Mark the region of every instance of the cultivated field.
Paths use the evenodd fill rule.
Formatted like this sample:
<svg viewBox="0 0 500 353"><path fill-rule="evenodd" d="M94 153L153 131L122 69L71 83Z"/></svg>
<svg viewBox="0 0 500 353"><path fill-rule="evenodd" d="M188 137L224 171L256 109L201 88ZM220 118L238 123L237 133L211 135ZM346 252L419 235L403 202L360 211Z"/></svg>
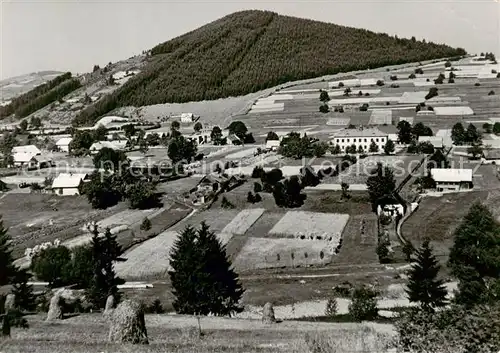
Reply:
<svg viewBox="0 0 500 353"><path fill-rule="evenodd" d="M167 276L167 272L169 269L170 252L175 241L179 235L176 231L165 231L159 235L141 244L122 256L126 261L116 263L115 269L118 275L123 278L150 278L157 275Z"/></svg>
<svg viewBox="0 0 500 353"><path fill-rule="evenodd" d="M290 237L304 239L325 240L337 244L344 228L349 218L348 214L340 214L322 213L298 211L289 211L281 219L270 231L269 234L276 236Z"/></svg>
<svg viewBox="0 0 500 353"><path fill-rule="evenodd" d="M452 236L454 231L459 225L462 219L467 213L471 205L475 202L482 202L487 199L488 193L483 191L479 192L475 191L471 192L447 194L441 197L425 197L420 203L418 208L403 224L402 229L402 233L405 238L412 242L414 246L419 246L425 237L430 238L438 256L447 256L449 249L453 242Z"/></svg>

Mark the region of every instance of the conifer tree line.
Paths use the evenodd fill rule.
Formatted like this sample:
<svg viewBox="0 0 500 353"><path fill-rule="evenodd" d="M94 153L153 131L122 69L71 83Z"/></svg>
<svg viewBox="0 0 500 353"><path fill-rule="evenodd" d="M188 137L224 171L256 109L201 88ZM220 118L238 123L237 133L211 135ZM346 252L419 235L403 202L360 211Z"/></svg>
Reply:
<svg viewBox="0 0 500 353"><path fill-rule="evenodd" d="M36 87L28 92L16 98L14 98L10 104L4 107L0 107L0 119L5 118L15 113L16 118L23 118L44 107L64 97L81 86L80 82L77 78L72 78L72 74L68 72L51 80L46 83Z"/></svg>
<svg viewBox="0 0 500 353"><path fill-rule="evenodd" d="M337 73L440 58L461 56L467 53L462 49L413 39L403 39L359 29L278 15L268 11L242 11L228 16L153 48L151 61L142 72L131 79L115 92L103 98L79 114L74 121L74 125L91 125L101 116L116 108L129 105L138 106L174 102L200 101L247 94L286 82Z"/></svg>

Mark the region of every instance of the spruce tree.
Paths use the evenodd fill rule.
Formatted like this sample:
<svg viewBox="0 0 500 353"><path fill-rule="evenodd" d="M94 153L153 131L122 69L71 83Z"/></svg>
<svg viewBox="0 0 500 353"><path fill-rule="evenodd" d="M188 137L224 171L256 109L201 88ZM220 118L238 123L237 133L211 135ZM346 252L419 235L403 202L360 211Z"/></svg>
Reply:
<svg viewBox="0 0 500 353"><path fill-rule="evenodd" d="M33 292L33 287L27 283L31 276L26 270L19 270L16 275L12 288L12 292L15 296L15 307L23 312L33 312L36 308L36 298Z"/></svg>
<svg viewBox="0 0 500 353"><path fill-rule="evenodd" d="M409 278L408 287L406 291L410 302L418 303L422 309L432 312L436 308L442 307L446 305L446 299L447 291L443 281L438 278L440 267L438 261L434 255L428 239L426 239L420 248L416 252L416 260L409 272Z"/></svg>
<svg viewBox="0 0 500 353"><path fill-rule="evenodd" d="M16 268L13 263L13 261L10 236L8 234L6 229L3 224L3 221L0 217L0 286L2 286L10 283L15 276L16 272Z"/></svg>
<svg viewBox="0 0 500 353"><path fill-rule="evenodd" d="M97 309L103 308L109 295L113 295L116 302L119 302L120 296L117 286L124 283L122 279L116 276L114 269L114 262L120 254L121 249L116 241L116 236L111 235L111 232L107 229L103 238L99 233L96 226L92 231L93 235L91 244L94 260L93 276L90 282L89 288L87 288L86 295L89 300L93 305Z"/></svg>
<svg viewBox="0 0 500 353"><path fill-rule="evenodd" d="M500 227L487 207L479 203L472 205L468 213L454 234L454 244L450 251L448 265L451 269L452 273L458 280L458 292L454 299L457 303L470 306L499 300L499 291L495 289L500 286Z"/></svg>
<svg viewBox="0 0 500 353"><path fill-rule="evenodd" d="M235 272L231 268L231 264L227 257L225 248L203 221L199 230L195 230L191 227L186 228L175 243L171 256L170 264L172 269L169 273L173 289L173 293L176 298L173 305L178 314L205 315L211 314L219 316L230 315L235 312L239 312L243 309L238 304L244 291Z"/></svg>

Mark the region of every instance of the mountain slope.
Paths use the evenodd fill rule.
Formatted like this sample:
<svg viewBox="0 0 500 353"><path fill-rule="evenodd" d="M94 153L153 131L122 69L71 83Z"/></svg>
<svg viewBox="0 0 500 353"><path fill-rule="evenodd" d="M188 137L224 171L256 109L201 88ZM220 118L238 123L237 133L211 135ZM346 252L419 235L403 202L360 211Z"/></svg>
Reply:
<svg viewBox="0 0 500 353"><path fill-rule="evenodd" d="M258 11L244 11L232 14L153 48L146 69L114 93L82 112L74 121L75 125L91 124L100 116L118 107L130 105L139 106L172 102L183 102L242 95L290 81L343 72L432 59L464 55L464 50L415 40L401 39L368 31L314 21L278 15L272 12Z"/></svg>

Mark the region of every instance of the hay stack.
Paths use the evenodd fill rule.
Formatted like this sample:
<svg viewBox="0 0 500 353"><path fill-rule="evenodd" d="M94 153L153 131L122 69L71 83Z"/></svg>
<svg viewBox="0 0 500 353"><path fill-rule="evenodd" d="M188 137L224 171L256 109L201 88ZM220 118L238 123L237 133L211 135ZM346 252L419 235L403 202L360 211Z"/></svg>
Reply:
<svg viewBox="0 0 500 353"><path fill-rule="evenodd" d="M113 310L110 317L110 321L109 342L115 343L148 344L147 329L146 331L144 316L144 311L142 307L139 303L129 300L125 300L118 305L116 309Z"/></svg>
<svg viewBox="0 0 500 353"><path fill-rule="evenodd" d="M114 297L113 295L109 295L106 301L104 312L103 314L106 316L109 316L113 311L115 307L115 302Z"/></svg>
<svg viewBox="0 0 500 353"><path fill-rule="evenodd" d="M267 324L271 324L276 322L275 314L274 313L274 309L272 304L268 302L269 303L266 303L263 309L263 314L262 319L263 323Z"/></svg>
<svg viewBox="0 0 500 353"><path fill-rule="evenodd" d="M11 293L6 296L4 304L4 312L7 313L10 311L15 308L15 295Z"/></svg>
<svg viewBox="0 0 500 353"><path fill-rule="evenodd" d="M56 294L51 298L49 308L46 321L61 320L63 319L63 314L61 306L61 297L57 294Z"/></svg>

